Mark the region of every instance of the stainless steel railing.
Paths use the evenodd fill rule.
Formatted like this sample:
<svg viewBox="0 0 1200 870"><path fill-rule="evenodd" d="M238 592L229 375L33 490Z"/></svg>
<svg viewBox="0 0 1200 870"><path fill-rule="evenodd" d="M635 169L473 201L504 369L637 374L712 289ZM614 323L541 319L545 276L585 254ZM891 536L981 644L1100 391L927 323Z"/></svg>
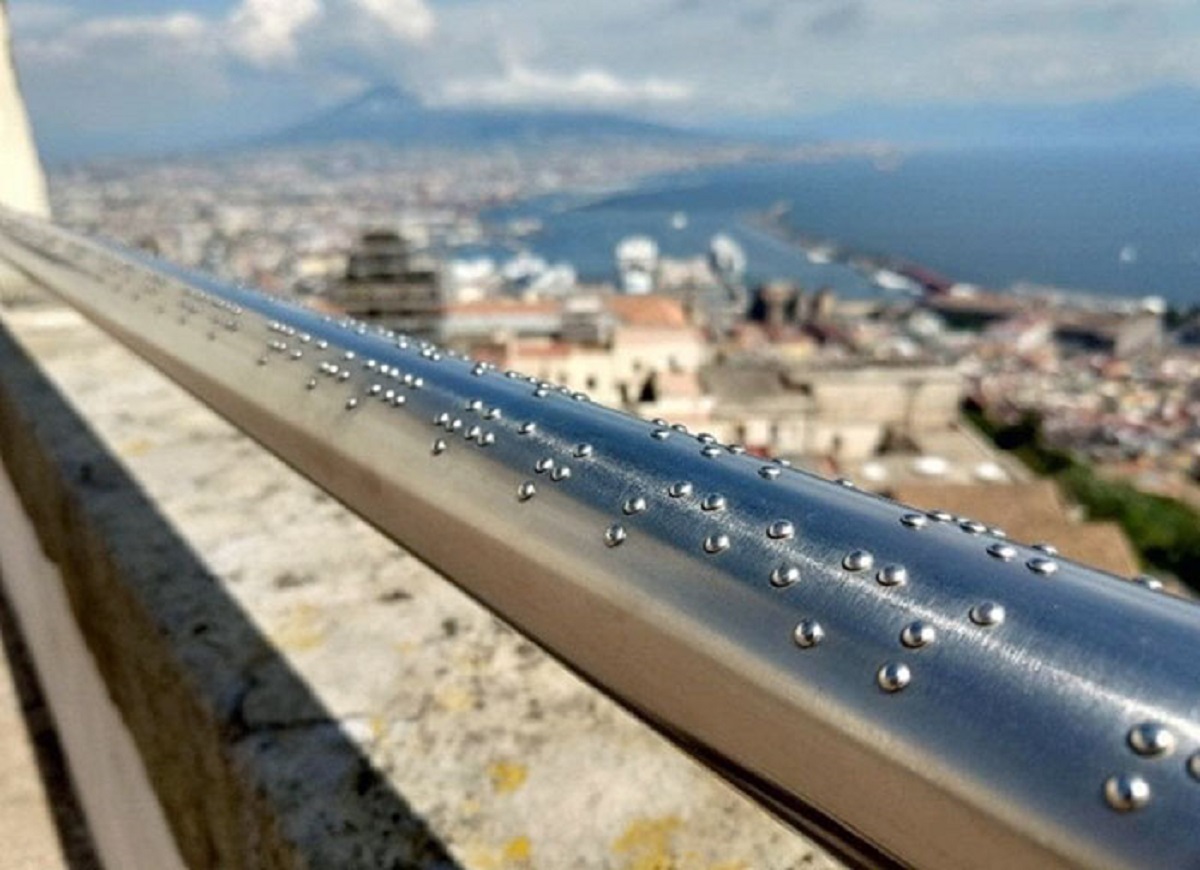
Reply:
<svg viewBox="0 0 1200 870"><path fill-rule="evenodd" d="M590 680L767 805L859 865L944 867L1200 867L1200 612L1193 605L1018 544L970 520L910 509L749 455L670 425L643 422L556 387L464 359L417 340L328 317L9 213L1 213L0 256L28 273Z"/></svg>

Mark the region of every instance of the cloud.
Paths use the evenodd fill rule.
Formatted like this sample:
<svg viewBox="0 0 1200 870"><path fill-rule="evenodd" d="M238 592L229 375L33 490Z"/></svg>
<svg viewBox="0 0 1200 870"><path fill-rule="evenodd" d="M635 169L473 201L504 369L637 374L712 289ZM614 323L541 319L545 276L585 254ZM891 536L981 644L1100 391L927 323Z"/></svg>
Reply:
<svg viewBox="0 0 1200 870"><path fill-rule="evenodd" d="M15 5L10 5L7 10L13 29L21 33L36 34L59 29L79 17L78 9L64 3L52 2L19 2Z"/></svg>
<svg viewBox="0 0 1200 870"><path fill-rule="evenodd" d="M244 0L231 14L224 28L231 50L255 66L267 67L294 62L299 54L298 33L322 14L323 9L319 0Z"/></svg>
<svg viewBox="0 0 1200 870"><path fill-rule="evenodd" d="M654 103L684 102L693 96L693 89L684 82L655 77L623 79L602 68L590 67L567 73L556 73L535 69L518 62L509 62L502 76L450 81L444 88L441 95L443 101L449 103L478 103L508 105L559 105L624 106Z"/></svg>
<svg viewBox="0 0 1200 870"><path fill-rule="evenodd" d="M421 0L352 0L354 4L387 29L393 37L399 40L416 42L426 40L434 33L435 19L431 9Z"/></svg>
<svg viewBox="0 0 1200 870"><path fill-rule="evenodd" d="M427 100L460 103L624 107L662 120L702 123L737 116L797 115L867 105L1066 102L1115 96L1164 84L1200 85L1200 5L1193 0L897 0L873 3L851 0L609 0L602 4L541 0L168 0L164 14L127 15L121 9L156 7L140 0L21 0L12 5L16 50L35 123L128 125L199 124L204 117L230 128L242 119L261 127L304 115L318 103L379 82L401 82Z"/></svg>
<svg viewBox="0 0 1200 870"><path fill-rule="evenodd" d="M189 0L176 0L179 7L156 15L112 14L118 3L77 0L76 7L58 3L32 3L15 22L14 48L34 125L45 142L69 139L106 142L143 135L156 142L232 138L288 122L313 109L324 95L341 96L354 87L394 77L407 50L417 51L434 31L434 14L423 0L239 0L229 8L201 13L184 7Z"/></svg>

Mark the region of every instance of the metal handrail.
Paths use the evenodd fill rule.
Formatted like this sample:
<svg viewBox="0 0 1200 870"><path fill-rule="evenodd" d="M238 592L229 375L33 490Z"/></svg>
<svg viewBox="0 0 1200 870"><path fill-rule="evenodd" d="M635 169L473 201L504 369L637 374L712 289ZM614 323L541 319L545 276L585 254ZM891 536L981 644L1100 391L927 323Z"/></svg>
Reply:
<svg viewBox="0 0 1200 870"><path fill-rule="evenodd" d="M1200 866L1200 612L1192 604L1004 539L1002 533L966 519L916 510L758 458L663 422L645 422L590 402L586 396L464 358L421 341L321 314L4 211L0 216L0 255L61 297L595 684L781 815L859 865L943 868Z"/></svg>

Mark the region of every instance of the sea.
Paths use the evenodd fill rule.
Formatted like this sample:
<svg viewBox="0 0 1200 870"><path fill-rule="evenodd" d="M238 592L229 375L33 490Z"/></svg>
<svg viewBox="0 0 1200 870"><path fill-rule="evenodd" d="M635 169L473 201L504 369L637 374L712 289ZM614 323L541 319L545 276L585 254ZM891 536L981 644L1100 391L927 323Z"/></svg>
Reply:
<svg viewBox="0 0 1200 870"><path fill-rule="evenodd" d="M615 281L614 246L630 235L651 236L665 256L686 257L705 253L713 234L728 233L745 248L750 282L786 277L812 289L829 286L845 297L860 298L881 294L866 275L842 261L815 264L797 244L780 236L778 230L835 245L844 254L864 254L921 265L951 279L1001 291L1025 283L1105 296L1132 297L1158 296L1179 307L1200 305L1200 150L1060 150L922 152L886 162L849 158L819 162L750 162L648 177L620 190L562 193L535 198L490 211L484 218L497 227L532 217L540 229L511 244L547 259L572 263L584 281ZM776 216L774 232L760 224L766 211Z"/></svg>

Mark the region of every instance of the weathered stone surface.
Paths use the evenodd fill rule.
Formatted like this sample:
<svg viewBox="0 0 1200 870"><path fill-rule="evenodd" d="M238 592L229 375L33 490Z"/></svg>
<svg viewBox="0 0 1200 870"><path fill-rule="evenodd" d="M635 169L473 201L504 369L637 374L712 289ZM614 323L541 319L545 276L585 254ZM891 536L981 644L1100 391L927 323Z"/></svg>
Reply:
<svg viewBox="0 0 1200 870"><path fill-rule="evenodd" d="M45 178L36 149L18 82L12 55L7 3L0 0L0 156L0 206L42 217L49 216L49 205ZM25 277L5 264L0 263L0 299L23 299L40 297Z"/></svg>
<svg viewBox="0 0 1200 870"><path fill-rule="evenodd" d="M0 442L8 465L45 531L45 546L68 574L72 603L146 760L186 859L195 867L718 867L781 868L834 865L808 842L786 830L455 589L66 311L24 311L7 317L14 331L81 411L96 434L83 431L7 345L0 348ZM105 459L97 439L120 459Z"/></svg>

